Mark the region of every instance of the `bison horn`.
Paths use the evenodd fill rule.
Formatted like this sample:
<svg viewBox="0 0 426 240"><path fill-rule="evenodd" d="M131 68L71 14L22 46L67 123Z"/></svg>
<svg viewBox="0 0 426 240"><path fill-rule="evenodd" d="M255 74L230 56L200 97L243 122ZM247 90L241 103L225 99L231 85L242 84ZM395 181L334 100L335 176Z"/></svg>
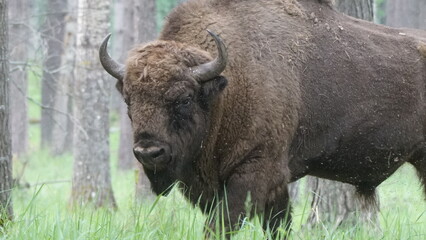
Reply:
<svg viewBox="0 0 426 240"><path fill-rule="evenodd" d="M215 40L218 51L218 56L213 61L205 63L195 67L191 68L192 75L197 81L202 82L208 81L217 76L223 72L227 64L227 53L225 45L221 39L214 33L208 30L207 29L208 32L213 38Z"/></svg>
<svg viewBox="0 0 426 240"><path fill-rule="evenodd" d="M117 79L121 81L124 77L125 68L124 65L119 63L112 59L108 53L107 48L109 39L111 35L111 33L104 38L99 50L99 55L100 61L104 69L111 75Z"/></svg>

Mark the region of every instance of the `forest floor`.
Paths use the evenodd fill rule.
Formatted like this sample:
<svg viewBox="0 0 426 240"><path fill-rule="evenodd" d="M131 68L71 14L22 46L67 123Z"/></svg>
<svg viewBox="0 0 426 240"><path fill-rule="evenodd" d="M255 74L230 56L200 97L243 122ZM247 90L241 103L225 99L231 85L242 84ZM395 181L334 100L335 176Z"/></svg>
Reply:
<svg viewBox="0 0 426 240"><path fill-rule="evenodd" d="M90 208L78 209L70 209L68 203L70 197L73 162L70 154L58 157L49 156L48 151L39 149L40 136L38 123L30 126L30 149L27 156L13 159L14 177L19 179L19 186L13 192L14 221L9 223L5 229L0 229L0 239L138 239L189 239L203 239L203 228L206 217L197 209L187 202L175 188L168 197L147 197L139 202L135 202L134 192L136 175L135 171L120 171L117 167L118 129L117 117L113 117L110 132L112 185L118 206L116 211L105 209L94 210ZM333 229L330 225L320 223L316 229L307 228L305 224L310 211L310 196L305 189L302 181L299 199L294 203L292 231L290 239L352 239L367 240L386 239L393 240L398 239L421 240L426 239L426 204L421 186L412 167L406 164L378 188L381 212L379 216L380 228L358 224ZM266 239L268 234L264 234L258 218L244 223L242 229L231 239ZM39 118L39 109L32 105L30 109L30 118ZM30 94L37 100L38 96L30 86ZM211 239L223 239L219 234Z"/></svg>

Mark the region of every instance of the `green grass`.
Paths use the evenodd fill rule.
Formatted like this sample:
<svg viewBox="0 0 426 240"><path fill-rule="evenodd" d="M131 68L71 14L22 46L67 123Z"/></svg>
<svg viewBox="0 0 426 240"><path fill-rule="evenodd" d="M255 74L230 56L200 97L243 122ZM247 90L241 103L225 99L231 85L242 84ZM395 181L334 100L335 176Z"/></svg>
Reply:
<svg viewBox="0 0 426 240"><path fill-rule="evenodd" d="M112 164L112 179L115 196L118 204L118 211L111 211L107 209L94 210L89 208L69 210L68 203L71 188L72 166L72 157L68 155L60 157L52 157L45 151L34 151L27 158L28 162L20 183L28 183L32 187L15 189L13 195L15 222L9 223L5 231L0 234L0 239L202 239L205 218L198 209L194 208L174 189L168 197L148 198L139 203L134 203L134 193L135 175L133 171L124 172L116 170L115 157ZM294 217L292 239L426 239L426 223L425 204L423 200L422 192L413 168L407 165L401 169L379 187L381 207L380 221L382 230L360 225L339 228L333 232L327 224L321 225L315 229L305 228L305 222L309 212L310 201L306 194L302 195L293 212ZM233 239L265 239L259 220L255 219L246 223L242 229ZM20 173L23 166L21 160L15 160L14 165L16 174ZM54 180L66 180L67 182L40 184Z"/></svg>

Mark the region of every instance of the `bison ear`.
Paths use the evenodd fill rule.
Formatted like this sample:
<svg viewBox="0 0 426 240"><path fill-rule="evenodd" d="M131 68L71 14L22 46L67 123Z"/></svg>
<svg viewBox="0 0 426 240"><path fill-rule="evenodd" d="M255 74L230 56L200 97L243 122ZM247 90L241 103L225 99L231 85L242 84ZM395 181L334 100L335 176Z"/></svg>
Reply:
<svg viewBox="0 0 426 240"><path fill-rule="evenodd" d="M224 90L227 85L228 81L225 77L221 76L218 76L213 79L209 81L203 83L201 89L201 99L208 105L218 94Z"/></svg>
<svg viewBox="0 0 426 240"><path fill-rule="evenodd" d="M116 86L116 88L121 95L123 95L123 81L119 80L117 80L117 82L115 86Z"/></svg>

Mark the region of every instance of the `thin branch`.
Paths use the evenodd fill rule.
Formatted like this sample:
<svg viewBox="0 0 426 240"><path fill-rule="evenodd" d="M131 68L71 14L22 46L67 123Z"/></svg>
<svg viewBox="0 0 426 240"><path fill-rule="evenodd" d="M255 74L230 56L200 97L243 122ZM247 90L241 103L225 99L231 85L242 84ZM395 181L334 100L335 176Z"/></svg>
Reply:
<svg viewBox="0 0 426 240"><path fill-rule="evenodd" d="M68 117L69 120L81 131L82 131L86 138L89 138L89 136L87 132L82 127L75 118L75 117L68 113L57 109L52 107L46 106L40 103L34 99L26 95L20 86L19 86L14 82L12 80L12 84L17 88L20 93L24 95L27 99L28 100L42 108L42 109L51 110L58 113L62 114ZM61 129L62 130L66 131L66 129L51 116L53 120Z"/></svg>
<svg viewBox="0 0 426 240"><path fill-rule="evenodd" d="M54 184L65 183L69 183L72 181L70 180L52 180L50 181L40 182L33 184L32 185L28 184L29 186L27 187L33 187L43 185Z"/></svg>

